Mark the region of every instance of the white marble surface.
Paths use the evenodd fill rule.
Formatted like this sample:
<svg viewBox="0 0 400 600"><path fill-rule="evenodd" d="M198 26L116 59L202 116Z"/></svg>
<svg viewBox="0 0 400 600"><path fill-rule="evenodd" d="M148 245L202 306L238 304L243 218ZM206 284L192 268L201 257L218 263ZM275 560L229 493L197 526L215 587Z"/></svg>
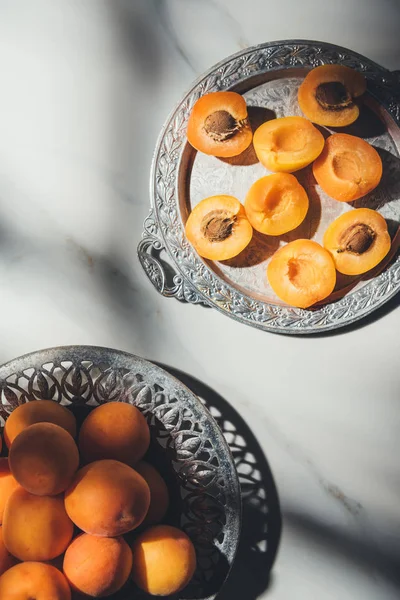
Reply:
<svg viewBox="0 0 400 600"><path fill-rule="evenodd" d="M274 473L282 506L284 529L271 583L261 597L283 600L313 596L323 600L388 600L400 597L400 483L399 310L394 310L364 327L333 337L295 339L267 334L236 323L213 311L160 298L144 276L134 253L148 208L148 175L155 140L166 115L198 74L226 55L258 42L295 37L325 40L351 47L389 68L400 68L399 0L339 0L329 3L313 0L268 2L264 0L33 0L1 0L0 5L0 340L0 362L35 349L61 344L95 344L124 349L174 366L208 383L242 414L262 445Z"/></svg>

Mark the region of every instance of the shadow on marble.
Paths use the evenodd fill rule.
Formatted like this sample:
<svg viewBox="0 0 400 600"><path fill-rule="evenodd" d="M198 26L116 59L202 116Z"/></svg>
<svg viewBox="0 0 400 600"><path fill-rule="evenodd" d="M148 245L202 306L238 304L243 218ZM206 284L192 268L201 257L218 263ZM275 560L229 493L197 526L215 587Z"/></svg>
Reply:
<svg viewBox="0 0 400 600"><path fill-rule="evenodd" d="M256 600L270 585L272 568L277 554L281 535L282 522L278 494L270 467L259 443L244 420L228 402L214 390L199 380L177 369L158 363L163 368L178 379L194 392L207 407L221 428L229 444L238 471L242 494L243 519L241 537L236 560L227 581L218 596L218 600Z"/></svg>
<svg viewBox="0 0 400 600"><path fill-rule="evenodd" d="M326 546L328 552L352 563L356 567L366 570L376 577L384 578L400 589L400 562L399 545L395 548L380 549L372 543L370 538L363 540L327 524L319 521L309 515L286 509L284 513L285 525L293 529L297 534L322 546Z"/></svg>

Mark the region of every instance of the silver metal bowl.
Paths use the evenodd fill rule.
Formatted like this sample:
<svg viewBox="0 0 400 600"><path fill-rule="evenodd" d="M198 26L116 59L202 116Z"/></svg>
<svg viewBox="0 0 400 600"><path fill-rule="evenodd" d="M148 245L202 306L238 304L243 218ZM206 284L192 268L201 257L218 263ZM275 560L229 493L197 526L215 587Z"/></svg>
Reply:
<svg viewBox="0 0 400 600"><path fill-rule="evenodd" d="M360 117L355 124L341 130L364 138L378 149L384 166L384 174L379 188L353 204L378 210L387 220L392 238L397 234L400 218L400 188L398 174L400 167L400 73L389 71L351 50L321 42L302 40L288 40L262 44L242 51L221 61L197 80L169 117L161 133L155 153L150 185L151 211L145 222L143 236L138 248L139 259L147 275L157 290L165 296L213 307L238 321L269 331L290 334L310 334L330 331L350 324L373 312L394 296L400 288L400 256L393 256L382 272L371 272L357 279L338 277L338 288L325 304L307 310L290 307L276 297L266 277L266 267L278 244L285 243L296 237L307 238L320 242L328 223L351 207L330 198L317 186L309 167L298 174L310 197L310 210L303 224L296 230L277 239L266 236L254 236L254 242L237 258L222 263L204 260L195 252L185 236L185 223L192 208L204 197L221 193L234 195L243 201L250 185L268 171L247 153L243 160L222 160L196 152L187 142L186 129L191 110L198 98L207 93L220 90L232 90L242 93L246 99L253 128L269 118L301 114L297 100L297 90L307 71L318 65L339 63L364 72L369 87L363 98Z"/></svg>
<svg viewBox="0 0 400 600"><path fill-rule="evenodd" d="M39 399L52 400L70 408L80 421L91 408L110 401L128 402L135 405L145 416L150 427L152 441L150 451L151 457L162 473L169 485L171 496L171 507L166 521L185 530L195 545L199 565L191 584L174 598L178 600L200 599L213 600L226 578L233 563L238 545L241 526L241 503L238 477L229 447L219 427L209 412L195 395L179 381L159 367L139 357L115 350L88 346L72 346L41 350L15 359L0 367L0 424L2 429L8 416L18 405ZM123 600L148 597L129 584L114 597Z"/></svg>

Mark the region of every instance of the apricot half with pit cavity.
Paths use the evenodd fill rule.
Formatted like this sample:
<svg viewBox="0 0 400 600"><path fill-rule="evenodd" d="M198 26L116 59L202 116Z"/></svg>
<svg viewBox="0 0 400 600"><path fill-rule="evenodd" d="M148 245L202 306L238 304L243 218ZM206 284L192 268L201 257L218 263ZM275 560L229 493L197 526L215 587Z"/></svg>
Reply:
<svg viewBox="0 0 400 600"><path fill-rule="evenodd" d="M298 92L298 100L301 110L307 118L316 123L323 126L340 127L347 126L354 122L359 116L359 107L354 102L354 98L362 95L366 89L366 80L363 74L345 66L333 64L334 65L323 65L315 68L308 73L301 85Z"/></svg>
<svg viewBox="0 0 400 600"><path fill-rule="evenodd" d="M306 308L328 297L332 292L336 283L336 272L334 262L330 253L313 240L300 239L289 243L281 248L275 253L268 266L267 271L268 280L275 293L286 303L299 308Z"/></svg>
<svg viewBox="0 0 400 600"><path fill-rule="evenodd" d="M337 270L341 273L348 275L358 275L366 272L378 265L389 252L391 245L390 237L385 219L376 211L366 208L360 208L344 213L329 225L324 235L324 247L331 253Z"/></svg>
<svg viewBox="0 0 400 600"><path fill-rule="evenodd" d="M307 166L317 158L323 149L324 145L324 138L320 131L308 120L303 117L291 116L271 120L261 125L254 134L253 145L259 161L268 169L275 172L294 172Z"/></svg>
<svg viewBox="0 0 400 600"><path fill-rule="evenodd" d="M308 211L309 203L307 193L294 176L288 173L276 173L259 179L250 188L245 201L245 208L246 214L252 226L261 233L269 235L281 235L296 228L304 219Z"/></svg>
<svg viewBox="0 0 400 600"><path fill-rule="evenodd" d="M227 195L217 195L205 199L195 206L188 218L185 229L187 237L200 256L212 260L222 261L235 257L251 242L253 230L246 215L243 205L235 197Z"/></svg>
<svg viewBox="0 0 400 600"><path fill-rule="evenodd" d="M318 184L330 197L343 202L351 202L365 195L377 187L382 177L382 161L377 151L366 141L358 137L347 134L338 133L328 137L321 155L317 158L313 165L313 172Z"/></svg>

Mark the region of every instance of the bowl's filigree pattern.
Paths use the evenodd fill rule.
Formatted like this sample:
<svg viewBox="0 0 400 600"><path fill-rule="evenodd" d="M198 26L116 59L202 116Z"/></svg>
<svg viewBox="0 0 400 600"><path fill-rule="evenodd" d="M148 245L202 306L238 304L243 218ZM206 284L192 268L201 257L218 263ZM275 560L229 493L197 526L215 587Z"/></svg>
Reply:
<svg viewBox="0 0 400 600"><path fill-rule="evenodd" d="M400 126L400 74L390 72L357 53L330 44L301 41L274 42L248 49L221 62L197 81L172 114L163 129L155 154L151 179L152 208L145 222L143 236L138 248L139 259L151 282L162 295L213 307L241 322L266 330L289 334L322 332L349 324L370 313L390 299L400 288L400 257L394 260L389 268L357 290L336 301L311 311L266 302L248 295L219 277L209 265L198 256L186 239L180 205L179 190L182 178L180 171L181 160L186 144L187 121L194 103L205 93L228 89L245 89L251 85L252 78L270 77L272 72L292 68L309 68L324 64L339 63L364 72L370 92L388 112L396 124Z"/></svg>
<svg viewBox="0 0 400 600"><path fill-rule="evenodd" d="M0 419L2 428L8 416L19 404L40 399L53 400L65 406L92 407L111 401L127 402L136 406L144 415L149 423L153 446L162 448L174 479L178 502L172 521L186 531L194 543L198 559L198 568L192 583L178 598L213 598L233 562L239 538L241 514L239 484L232 456L220 429L208 411L193 393L177 380L158 367L140 358L120 352L101 348L83 347L68 347L40 351L15 360L0 367ZM120 599L127 600L132 597L129 588Z"/></svg>

